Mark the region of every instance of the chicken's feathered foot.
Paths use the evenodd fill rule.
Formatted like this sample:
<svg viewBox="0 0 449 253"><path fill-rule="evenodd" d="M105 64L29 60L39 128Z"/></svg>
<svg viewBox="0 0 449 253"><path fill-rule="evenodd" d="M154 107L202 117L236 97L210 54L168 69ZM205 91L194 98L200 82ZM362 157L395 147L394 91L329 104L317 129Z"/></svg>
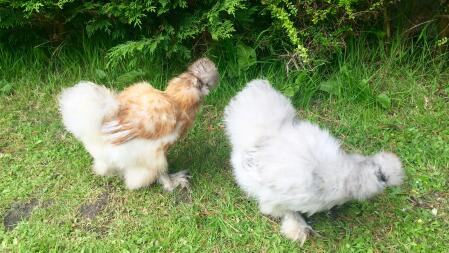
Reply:
<svg viewBox="0 0 449 253"><path fill-rule="evenodd" d="M172 191L179 186L183 189L189 189L189 184L188 179L191 178L191 177L186 170L185 170L172 174L164 174L159 177L158 181L163 187L166 191L170 192Z"/></svg>
<svg viewBox="0 0 449 253"><path fill-rule="evenodd" d="M292 211L287 211L282 218L281 228L281 232L288 238L295 241L299 241L300 245L302 246L306 240L308 235L312 233L315 233L313 229L308 225L304 219L299 213Z"/></svg>

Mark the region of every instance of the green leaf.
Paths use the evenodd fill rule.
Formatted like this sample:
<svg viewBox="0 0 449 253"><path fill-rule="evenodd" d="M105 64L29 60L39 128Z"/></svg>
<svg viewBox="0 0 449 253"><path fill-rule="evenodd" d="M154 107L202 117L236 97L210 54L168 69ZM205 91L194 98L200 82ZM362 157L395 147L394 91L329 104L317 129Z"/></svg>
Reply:
<svg viewBox="0 0 449 253"><path fill-rule="evenodd" d="M387 109L389 109L391 106L391 100L387 94L383 93L377 96L376 101L380 104L382 108Z"/></svg>
<svg viewBox="0 0 449 253"><path fill-rule="evenodd" d="M142 80L143 80L146 73L143 71L139 69L137 70L133 70L129 72L125 73L121 75L117 78L117 82L120 84L130 84L137 81Z"/></svg>
<svg viewBox="0 0 449 253"><path fill-rule="evenodd" d="M287 87L283 89L283 93L288 97L290 97L290 98L294 96L298 90L299 87L293 86L287 86Z"/></svg>
<svg viewBox="0 0 449 253"><path fill-rule="evenodd" d="M351 70L346 66L348 65L344 65L340 68L340 72L342 76L349 79L352 75L351 74Z"/></svg>
<svg viewBox="0 0 449 253"><path fill-rule="evenodd" d="M379 39L384 39L386 35L386 33L384 31L380 30L375 30L374 32L373 30L373 34Z"/></svg>
<svg viewBox="0 0 449 253"><path fill-rule="evenodd" d="M209 25L209 31L213 40L219 40L228 38L232 38L232 34L235 30L233 23L229 20L226 20L222 21L218 21L213 23Z"/></svg>
<svg viewBox="0 0 449 253"><path fill-rule="evenodd" d="M306 82L308 78L307 73L305 71L302 71L296 76L295 80L295 84L298 86Z"/></svg>
<svg viewBox="0 0 449 253"><path fill-rule="evenodd" d="M241 70L245 70L256 63L256 54L255 49L248 46L242 43L238 43L237 46L237 62L240 69Z"/></svg>
<svg viewBox="0 0 449 253"><path fill-rule="evenodd" d="M13 92L13 88L12 84L8 82L5 80L1 80L0 83L0 94L5 95L9 95Z"/></svg>
<svg viewBox="0 0 449 253"><path fill-rule="evenodd" d="M95 74L97 79L100 80L105 80L107 78L107 74L105 73L106 72L100 69L96 69Z"/></svg>
<svg viewBox="0 0 449 253"><path fill-rule="evenodd" d="M88 37L90 37L99 31L103 31L107 33L107 34L111 34L111 27L113 26L112 23L107 20L92 20L88 22L86 26L86 30Z"/></svg>
<svg viewBox="0 0 449 253"><path fill-rule="evenodd" d="M334 80L329 80L321 83L319 89L322 91L329 93L331 95L339 96L339 91L338 82Z"/></svg>
<svg viewBox="0 0 449 253"><path fill-rule="evenodd" d="M360 82L361 86L365 87L368 86L369 86L369 80L367 79L362 79Z"/></svg>

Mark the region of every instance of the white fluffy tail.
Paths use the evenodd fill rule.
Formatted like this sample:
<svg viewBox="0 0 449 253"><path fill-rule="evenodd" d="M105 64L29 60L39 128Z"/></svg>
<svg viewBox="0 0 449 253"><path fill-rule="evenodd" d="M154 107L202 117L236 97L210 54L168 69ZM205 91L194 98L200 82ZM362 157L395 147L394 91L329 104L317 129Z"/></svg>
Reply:
<svg viewBox="0 0 449 253"><path fill-rule="evenodd" d="M296 113L290 101L284 96L273 88L267 80L251 80L243 90L232 99L225 109L225 114L224 119L226 127L226 131L234 148L245 148L253 146L261 137L275 134L282 125L291 123L295 119Z"/></svg>
<svg viewBox="0 0 449 253"><path fill-rule="evenodd" d="M119 104L115 97L114 93L105 87L90 82L82 81L74 86L63 90L59 97L59 105L64 125L68 131L72 133L77 138L83 142L97 142L102 140L100 129L105 118L114 116L117 112L119 108Z"/></svg>

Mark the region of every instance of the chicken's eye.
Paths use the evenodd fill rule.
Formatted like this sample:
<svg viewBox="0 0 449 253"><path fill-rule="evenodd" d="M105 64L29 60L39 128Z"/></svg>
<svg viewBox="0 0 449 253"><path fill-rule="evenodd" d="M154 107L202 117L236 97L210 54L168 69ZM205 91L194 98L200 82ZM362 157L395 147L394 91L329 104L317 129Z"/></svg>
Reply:
<svg viewBox="0 0 449 253"><path fill-rule="evenodd" d="M195 86L200 89L207 88L208 86L204 83L200 80L202 79L196 78L196 84Z"/></svg>

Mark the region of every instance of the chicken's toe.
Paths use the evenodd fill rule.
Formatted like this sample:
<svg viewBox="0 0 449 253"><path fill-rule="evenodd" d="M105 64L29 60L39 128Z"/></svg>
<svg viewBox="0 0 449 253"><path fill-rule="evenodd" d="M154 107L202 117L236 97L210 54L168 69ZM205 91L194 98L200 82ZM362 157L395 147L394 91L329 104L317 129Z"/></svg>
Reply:
<svg viewBox="0 0 449 253"><path fill-rule="evenodd" d="M281 226L281 232L288 238L292 240L300 242L301 246L303 245L307 238L307 237L313 230L298 213L292 212L288 212L283 218Z"/></svg>
<svg viewBox="0 0 449 253"><path fill-rule="evenodd" d="M166 174L160 176L159 181L162 185L164 189L165 190L169 192L173 191L173 190L179 186L179 187L189 189L189 183L188 179L192 177L190 176L189 176L187 171L183 170L173 174L168 175Z"/></svg>
<svg viewBox="0 0 449 253"><path fill-rule="evenodd" d="M98 175L103 176L108 176L113 174L112 171L112 170L108 165L108 164L100 160L96 159L95 158L94 163L92 168L94 172Z"/></svg>
<svg viewBox="0 0 449 253"><path fill-rule="evenodd" d="M189 181L188 181L191 177L186 170L184 170L170 175L174 188L178 187L178 186L182 188L189 188Z"/></svg>

